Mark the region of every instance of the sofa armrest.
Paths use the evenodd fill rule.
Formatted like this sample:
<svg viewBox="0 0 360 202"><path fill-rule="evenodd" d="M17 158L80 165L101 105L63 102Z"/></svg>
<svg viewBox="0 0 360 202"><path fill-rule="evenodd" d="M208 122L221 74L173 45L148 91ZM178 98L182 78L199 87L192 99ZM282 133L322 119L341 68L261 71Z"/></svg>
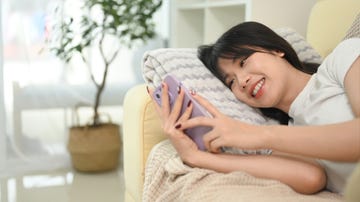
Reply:
<svg viewBox="0 0 360 202"><path fill-rule="evenodd" d="M347 32L359 13L360 1L356 0L350 0L346 1L340 0L328 0L324 1L319 1L314 5L312 9L308 20L307 31L307 40L312 46L322 57L326 57L344 38ZM337 14L333 15L335 11Z"/></svg>
<svg viewBox="0 0 360 202"><path fill-rule="evenodd" d="M145 84L141 84L131 88L126 94L125 96L123 108L123 150L125 186L125 201L141 201L141 196L143 187L144 171L146 160L150 151L153 146L166 138L162 131L159 117L156 113L155 108L147 92Z"/></svg>

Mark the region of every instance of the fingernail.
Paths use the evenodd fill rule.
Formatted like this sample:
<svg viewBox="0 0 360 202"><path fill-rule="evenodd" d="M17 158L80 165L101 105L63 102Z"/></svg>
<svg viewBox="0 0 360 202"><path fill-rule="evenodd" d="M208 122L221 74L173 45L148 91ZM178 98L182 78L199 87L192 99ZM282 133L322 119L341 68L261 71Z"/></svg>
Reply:
<svg viewBox="0 0 360 202"><path fill-rule="evenodd" d="M191 95L195 95L196 93L196 91L192 89L190 91Z"/></svg>
<svg viewBox="0 0 360 202"><path fill-rule="evenodd" d="M177 129L181 128L181 124L178 124L174 127Z"/></svg>
<svg viewBox="0 0 360 202"><path fill-rule="evenodd" d="M164 88L165 86L165 84L163 83L161 83L161 87Z"/></svg>
<svg viewBox="0 0 360 202"><path fill-rule="evenodd" d="M181 90L181 86L178 86L178 94L180 94Z"/></svg>
<svg viewBox="0 0 360 202"><path fill-rule="evenodd" d="M150 94L149 88L150 87L146 86L147 93Z"/></svg>
<svg viewBox="0 0 360 202"><path fill-rule="evenodd" d="M190 99L187 105L187 107L190 107L192 103L192 101Z"/></svg>

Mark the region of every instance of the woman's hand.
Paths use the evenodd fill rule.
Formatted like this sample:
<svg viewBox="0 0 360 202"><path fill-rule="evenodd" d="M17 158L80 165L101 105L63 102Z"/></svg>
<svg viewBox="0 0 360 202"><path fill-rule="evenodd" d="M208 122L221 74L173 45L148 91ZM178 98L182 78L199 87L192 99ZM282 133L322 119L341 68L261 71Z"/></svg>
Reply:
<svg viewBox="0 0 360 202"><path fill-rule="evenodd" d="M165 133L178 153L181 159L186 163L192 166L194 161L196 158L196 152L202 152L198 149L196 144L184 133L182 129L175 128L178 124L187 120L188 120L191 114L193 106L191 102L187 103L187 107L184 113L182 115L181 112L182 105L184 98L184 92L180 87L178 98L176 99L172 109L170 109L170 106L168 92L168 87L166 83L162 83L162 89L161 100L162 106L160 107L153 97L153 90L147 89L154 103L157 112L160 117L162 125L162 128Z"/></svg>
<svg viewBox="0 0 360 202"><path fill-rule="evenodd" d="M185 129L194 127L199 126L207 126L212 127L212 130L206 134L203 138L205 145L208 151L216 153L220 152L220 148L224 146L229 147L235 147L243 149L259 149L264 148L264 138L265 130L263 130L264 127L247 124L243 122L234 119L223 114L219 111L210 103L199 95L195 94L193 96L214 118L204 117L197 117L190 119L182 120L178 122L181 123L181 129Z"/></svg>

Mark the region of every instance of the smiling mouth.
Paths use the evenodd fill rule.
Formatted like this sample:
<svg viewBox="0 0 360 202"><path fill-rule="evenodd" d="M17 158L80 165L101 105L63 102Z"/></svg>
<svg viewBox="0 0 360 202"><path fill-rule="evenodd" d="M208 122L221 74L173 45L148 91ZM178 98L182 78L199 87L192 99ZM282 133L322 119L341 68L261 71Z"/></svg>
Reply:
<svg viewBox="0 0 360 202"><path fill-rule="evenodd" d="M257 84L253 90L251 94L254 98L255 97L263 85L265 81L265 78L264 78L260 80Z"/></svg>

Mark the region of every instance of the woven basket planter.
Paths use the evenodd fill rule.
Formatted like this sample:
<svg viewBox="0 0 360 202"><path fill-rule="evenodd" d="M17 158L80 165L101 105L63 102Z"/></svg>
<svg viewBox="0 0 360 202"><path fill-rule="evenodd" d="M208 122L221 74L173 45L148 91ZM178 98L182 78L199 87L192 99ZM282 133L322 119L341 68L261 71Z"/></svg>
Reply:
<svg viewBox="0 0 360 202"><path fill-rule="evenodd" d="M120 135L120 126L116 124L109 123L107 124L103 124L99 126L94 127L90 126L82 126L74 127L70 128L70 131L68 145L68 149L71 155L72 164L76 170L84 172L98 172L112 170L118 167L119 161L120 150L122 145Z"/></svg>

